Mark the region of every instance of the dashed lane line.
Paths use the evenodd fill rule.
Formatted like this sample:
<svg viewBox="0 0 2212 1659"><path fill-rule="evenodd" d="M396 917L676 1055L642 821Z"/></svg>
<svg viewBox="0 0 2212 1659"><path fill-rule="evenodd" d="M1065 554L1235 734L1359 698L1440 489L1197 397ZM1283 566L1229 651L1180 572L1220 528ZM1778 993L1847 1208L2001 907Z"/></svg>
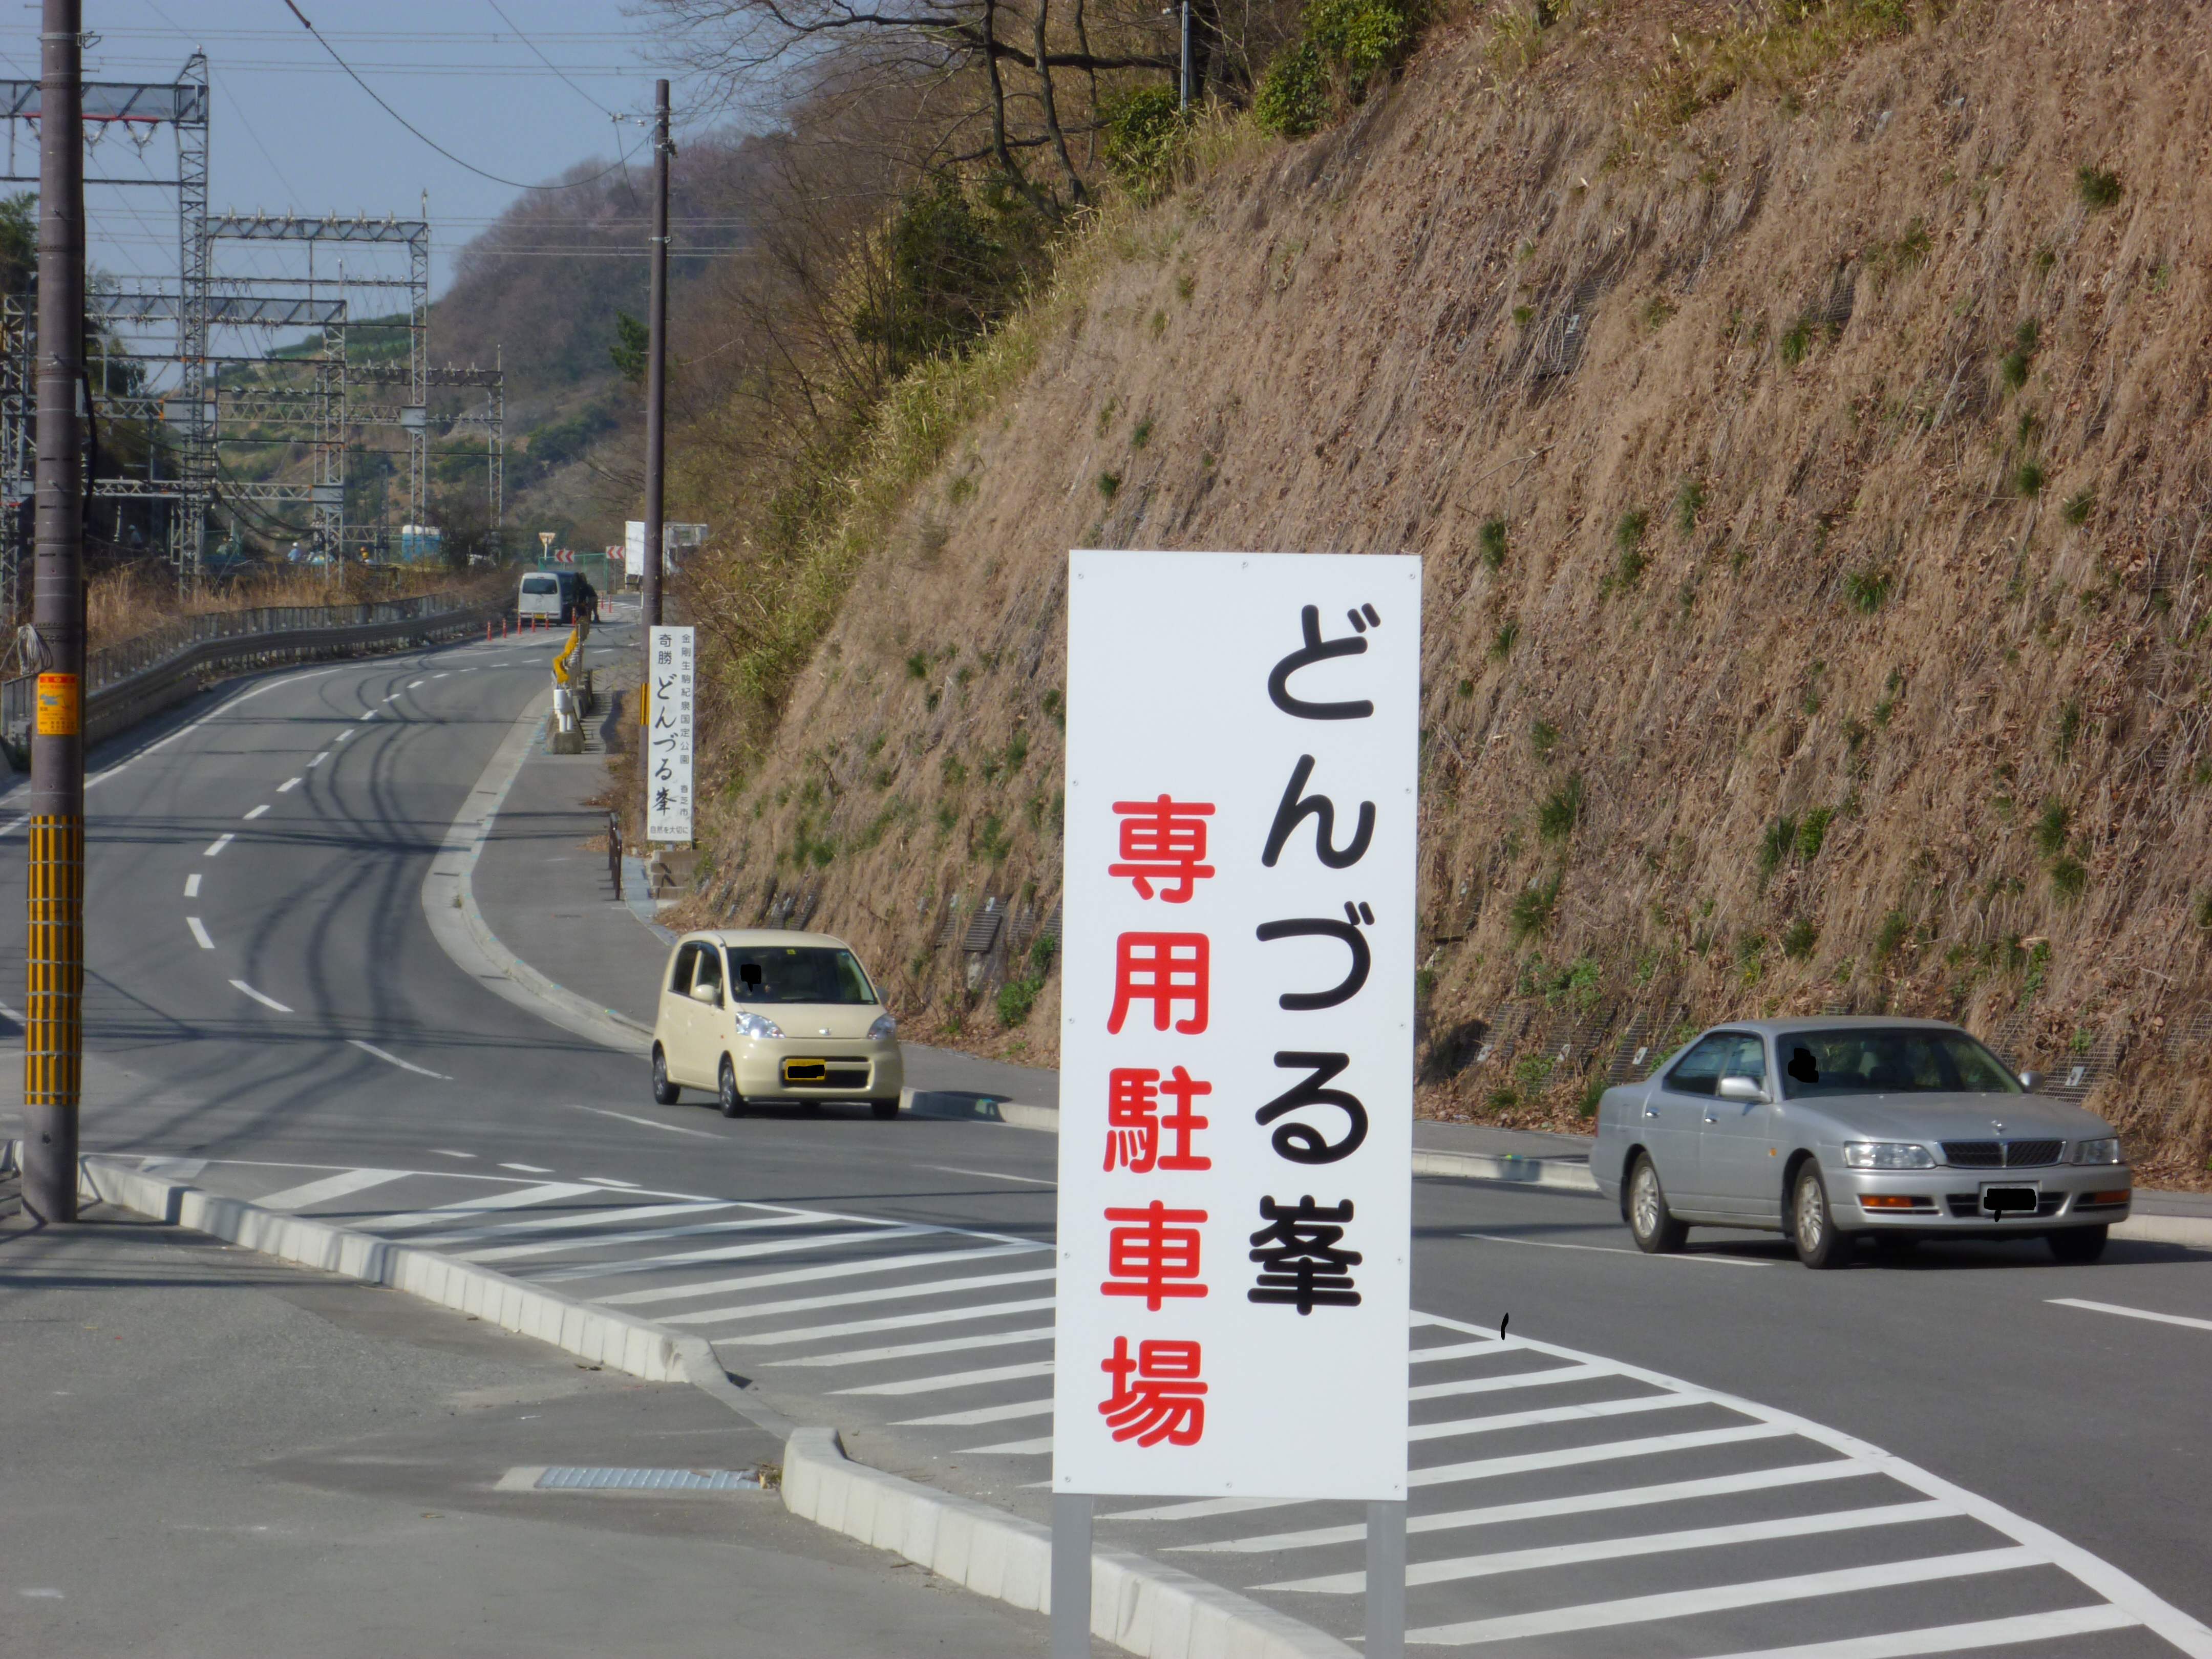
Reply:
<svg viewBox="0 0 2212 1659"><path fill-rule="evenodd" d="M278 786L276 793L288 793L300 785L303 781L302 776L294 776Z"/></svg>
<svg viewBox="0 0 2212 1659"><path fill-rule="evenodd" d="M330 757L331 750L326 750L317 754L308 763L310 769L319 767Z"/></svg>
<svg viewBox="0 0 2212 1659"><path fill-rule="evenodd" d="M254 1000L276 1012L289 1014L293 1013L295 1010L278 1000L256 989L242 980L233 979L228 981L234 988Z"/></svg>
<svg viewBox="0 0 2212 1659"><path fill-rule="evenodd" d="M235 838L234 833L225 832L205 849L203 856L210 858L219 855Z"/></svg>
<svg viewBox="0 0 2212 1659"><path fill-rule="evenodd" d="M268 804L261 804L244 814L243 818L247 821L257 819L268 812L271 809Z"/></svg>
<svg viewBox="0 0 2212 1659"><path fill-rule="evenodd" d="M2048 1304L2197 1329L2212 1330L2212 1320L2168 1314L2119 1304L2076 1298L2047 1298Z"/></svg>
<svg viewBox="0 0 2212 1659"><path fill-rule="evenodd" d="M1567 1250L1629 1255L1656 1261L1706 1263L1764 1268L1786 1265L1778 1262L1702 1251L1680 1251L1655 1255L1622 1247L1589 1245L1560 1241L1528 1239L1478 1232L1462 1233L1462 1237L1498 1243Z"/></svg>
<svg viewBox="0 0 2212 1659"><path fill-rule="evenodd" d="M602 1109L583 1106L577 1109L599 1115L644 1127L693 1137L720 1139L727 1138L705 1131L670 1124L624 1113Z"/></svg>
<svg viewBox="0 0 2212 1659"><path fill-rule="evenodd" d="M954 1166L925 1165L920 1166L934 1171L1053 1188L1056 1188L1057 1182L995 1171L975 1170Z"/></svg>
<svg viewBox="0 0 2212 1659"><path fill-rule="evenodd" d="M451 1077L409 1061L377 1046L359 1039L349 1039L349 1045L388 1064L410 1073L439 1080L453 1080Z"/></svg>
<svg viewBox="0 0 2212 1659"><path fill-rule="evenodd" d="M195 872L187 876L184 890L184 896L190 898L197 897L199 893L202 877L199 872Z"/></svg>
<svg viewBox="0 0 2212 1659"><path fill-rule="evenodd" d="M197 916L187 916L185 921L197 945L203 950L213 951L216 947L201 919Z"/></svg>

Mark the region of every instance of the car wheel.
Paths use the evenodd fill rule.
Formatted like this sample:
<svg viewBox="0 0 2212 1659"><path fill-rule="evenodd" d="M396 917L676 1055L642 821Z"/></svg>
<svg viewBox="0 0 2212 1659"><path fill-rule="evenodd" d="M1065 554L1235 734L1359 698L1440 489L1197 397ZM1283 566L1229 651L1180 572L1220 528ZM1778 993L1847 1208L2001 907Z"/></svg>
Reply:
<svg viewBox="0 0 2212 1659"><path fill-rule="evenodd" d="M2053 1255L2059 1262L2069 1265L2087 1265L2096 1262L2103 1255L2108 1241L2109 1225L2100 1225L2069 1229L2047 1235L2047 1242Z"/></svg>
<svg viewBox="0 0 2212 1659"><path fill-rule="evenodd" d="M1808 1268L1830 1269L1843 1266L1851 1254L1854 1240L1837 1228L1818 1169L1808 1162L1799 1172L1793 1191L1790 1215L1790 1235L1799 1261Z"/></svg>
<svg viewBox="0 0 2212 1659"><path fill-rule="evenodd" d="M1674 1218L1668 1208L1656 1167L1647 1157L1638 1156L1630 1176L1628 1188L1628 1218L1632 1237L1640 1249L1651 1255L1680 1252L1686 1240L1687 1226Z"/></svg>
<svg viewBox="0 0 2212 1659"><path fill-rule="evenodd" d="M873 1116L878 1121L889 1121L896 1118L899 1113L901 1102L896 1097L871 1100L870 1104Z"/></svg>
<svg viewBox="0 0 2212 1659"><path fill-rule="evenodd" d="M721 1061L718 1076L718 1105L722 1115L726 1118L735 1118L744 1115L748 1103L738 1091L733 1066L726 1055Z"/></svg>
<svg viewBox="0 0 2212 1659"><path fill-rule="evenodd" d="M678 1103L681 1088L669 1079L665 1054L659 1045L654 1044L651 1057L652 1095L655 1103L665 1106Z"/></svg>

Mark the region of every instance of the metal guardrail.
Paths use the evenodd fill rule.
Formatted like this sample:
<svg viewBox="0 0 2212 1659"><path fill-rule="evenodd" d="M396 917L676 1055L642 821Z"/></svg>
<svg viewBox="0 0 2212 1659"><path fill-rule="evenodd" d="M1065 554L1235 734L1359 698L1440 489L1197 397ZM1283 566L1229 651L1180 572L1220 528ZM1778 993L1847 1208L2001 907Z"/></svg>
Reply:
<svg viewBox="0 0 2212 1659"><path fill-rule="evenodd" d="M468 630L507 609L512 598L503 584L499 588L451 591L396 599L323 606L275 606L194 615L89 654L86 666L84 700L85 741L96 742L197 690L203 673L269 665L343 653L356 648L415 639L425 641ZM0 682L0 728L14 744L26 742L34 713L34 674Z"/></svg>

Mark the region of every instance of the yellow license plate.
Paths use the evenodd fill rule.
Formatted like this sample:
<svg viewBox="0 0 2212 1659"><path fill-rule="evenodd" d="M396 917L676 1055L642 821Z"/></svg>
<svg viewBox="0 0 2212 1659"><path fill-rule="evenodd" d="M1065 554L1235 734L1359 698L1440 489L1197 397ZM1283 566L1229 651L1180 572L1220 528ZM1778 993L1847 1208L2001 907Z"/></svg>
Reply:
<svg viewBox="0 0 2212 1659"><path fill-rule="evenodd" d="M827 1081L828 1061L819 1059L787 1059L782 1064L783 1080L787 1083L823 1083Z"/></svg>

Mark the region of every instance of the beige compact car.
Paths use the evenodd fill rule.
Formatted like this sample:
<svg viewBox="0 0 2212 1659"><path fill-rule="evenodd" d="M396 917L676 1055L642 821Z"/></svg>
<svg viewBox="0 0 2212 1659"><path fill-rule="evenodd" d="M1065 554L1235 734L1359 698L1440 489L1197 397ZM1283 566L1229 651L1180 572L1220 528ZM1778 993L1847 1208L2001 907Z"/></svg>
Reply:
<svg viewBox="0 0 2212 1659"><path fill-rule="evenodd" d="M659 1104L676 1104L684 1086L713 1091L725 1116L736 1117L755 1104L866 1101L878 1118L891 1119L899 1109L903 1077L896 1025L852 950L842 941L827 934L779 930L724 930L685 934L671 951L661 984L651 1057L653 1098Z"/></svg>

